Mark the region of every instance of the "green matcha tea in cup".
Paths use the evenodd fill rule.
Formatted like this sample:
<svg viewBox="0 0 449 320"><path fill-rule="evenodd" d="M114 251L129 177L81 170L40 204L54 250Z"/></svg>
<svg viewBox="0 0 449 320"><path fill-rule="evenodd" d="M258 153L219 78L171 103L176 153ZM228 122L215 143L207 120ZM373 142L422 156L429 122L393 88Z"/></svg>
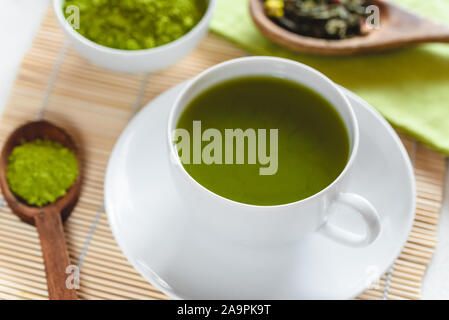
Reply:
<svg viewBox="0 0 449 320"><path fill-rule="evenodd" d="M183 90L176 100L169 117L167 137L171 155L174 162L172 172L176 187L195 221L231 240L252 244L271 245L298 241L308 234L319 230L334 240L353 246L367 246L376 239L381 229L379 214L369 201L345 188L358 150L359 134L357 120L348 101L333 82L317 71L299 63L284 59L268 57L251 57L227 61L204 72L192 80ZM354 230L345 230L327 222L332 212L333 204L342 204L355 210L365 220L366 230L363 235Z"/></svg>

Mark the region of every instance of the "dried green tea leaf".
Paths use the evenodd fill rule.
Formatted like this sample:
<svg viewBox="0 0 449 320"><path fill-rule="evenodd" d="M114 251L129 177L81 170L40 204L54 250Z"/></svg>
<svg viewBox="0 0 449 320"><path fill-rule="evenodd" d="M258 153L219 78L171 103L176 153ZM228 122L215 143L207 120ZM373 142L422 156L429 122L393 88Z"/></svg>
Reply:
<svg viewBox="0 0 449 320"><path fill-rule="evenodd" d="M372 4L367 0L265 0L266 13L274 22L288 30L306 36L328 39L342 39L364 34L362 24L367 19L366 7Z"/></svg>

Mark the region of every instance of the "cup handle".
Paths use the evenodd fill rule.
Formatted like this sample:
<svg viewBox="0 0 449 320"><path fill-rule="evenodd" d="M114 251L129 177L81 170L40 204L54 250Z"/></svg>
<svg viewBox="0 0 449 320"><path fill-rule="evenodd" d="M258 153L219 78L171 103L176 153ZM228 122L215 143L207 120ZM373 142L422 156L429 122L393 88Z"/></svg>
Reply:
<svg viewBox="0 0 449 320"><path fill-rule="evenodd" d="M352 232L343 229L327 222L320 228L319 232L333 240L346 245L354 247L364 247L369 245L374 242L380 233L381 227L380 217L374 206L367 200L359 195L351 193L340 193L335 201L335 202L343 204L353 208L361 215L367 227L365 235L358 235Z"/></svg>

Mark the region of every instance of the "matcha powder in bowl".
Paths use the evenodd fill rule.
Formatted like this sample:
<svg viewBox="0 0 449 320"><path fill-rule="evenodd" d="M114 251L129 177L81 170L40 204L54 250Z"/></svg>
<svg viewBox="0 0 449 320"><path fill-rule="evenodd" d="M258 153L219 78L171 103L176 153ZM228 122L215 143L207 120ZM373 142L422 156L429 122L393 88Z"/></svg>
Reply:
<svg viewBox="0 0 449 320"><path fill-rule="evenodd" d="M63 11L67 19L74 12L70 9L79 8L79 29L74 29L86 38L101 45L112 48L127 50L139 50L153 48L167 44L181 37L190 31L201 20L207 9L208 0L66 0L63 7Z"/></svg>
<svg viewBox="0 0 449 320"><path fill-rule="evenodd" d="M9 157L9 161L6 170L7 181L10 189L14 194L24 200L27 204L41 207L53 203L59 198L65 195L67 191L74 183L78 175L78 162L74 152L56 142L38 139L30 142L26 142L14 148Z"/></svg>

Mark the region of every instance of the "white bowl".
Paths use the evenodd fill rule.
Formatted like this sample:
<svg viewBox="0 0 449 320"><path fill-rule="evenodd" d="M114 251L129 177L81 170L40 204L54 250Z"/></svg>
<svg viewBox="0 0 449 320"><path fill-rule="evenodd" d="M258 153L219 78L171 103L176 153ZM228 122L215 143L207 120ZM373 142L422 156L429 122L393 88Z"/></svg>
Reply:
<svg viewBox="0 0 449 320"><path fill-rule="evenodd" d="M67 22L62 9L63 4L65 0L53 0L54 10L59 23L76 50L88 60L97 65L115 71L135 73L136 72L150 72L165 68L173 64L191 52L198 44L207 33L209 23L212 17L216 2L216 0L209 0L208 8L205 14L199 23L190 31L179 39L165 45L149 49L141 50L123 50L106 47L98 44L86 38L74 30L71 25Z"/></svg>

